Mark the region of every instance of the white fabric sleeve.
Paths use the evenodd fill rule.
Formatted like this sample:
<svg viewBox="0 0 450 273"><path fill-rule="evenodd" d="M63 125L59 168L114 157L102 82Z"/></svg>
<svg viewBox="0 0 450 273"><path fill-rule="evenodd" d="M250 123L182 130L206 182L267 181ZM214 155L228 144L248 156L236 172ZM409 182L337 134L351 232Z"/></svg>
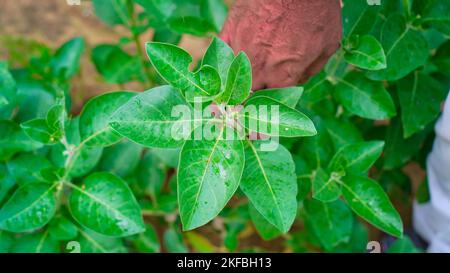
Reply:
<svg viewBox="0 0 450 273"><path fill-rule="evenodd" d="M427 159L427 172L430 195L430 203L422 204L415 203L413 210L413 224L416 232L429 242L429 252L450 252L450 95L449 93L444 107L444 111L435 126L436 136L434 141L433 148Z"/></svg>

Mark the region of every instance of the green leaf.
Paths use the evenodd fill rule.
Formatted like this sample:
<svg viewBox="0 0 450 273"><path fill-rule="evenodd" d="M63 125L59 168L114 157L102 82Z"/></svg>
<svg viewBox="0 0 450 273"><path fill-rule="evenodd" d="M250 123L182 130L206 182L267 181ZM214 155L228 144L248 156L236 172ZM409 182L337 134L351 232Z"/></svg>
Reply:
<svg viewBox="0 0 450 273"><path fill-rule="evenodd" d="M173 228L168 228L165 232L163 236L164 241L164 245L168 252L171 253L186 253L189 251L188 250L183 241L182 235L179 233Z"/></svg>
<svg viewBox="0 0 450 273"><path fill-rule="evenodd" d="M0 162L8 159L18 152L25 152L34 150L40 148L42 144L33 140L27 136L17 124L11 121L4 120L0 120Z"/></svg>
<svg viewBox="0 0 450 273"><path fill-rule="evenodd" d="M144 157L140 160L139 165L136 171L136 178L138 187L146 194L150 195L155 201L161 193L166 175L166 169L162 166L160 161L153 153L147 152Z"/></svg>
<svg viewBox="0 0 450 273"><path fill-rule="evenodd" d="M404 17L399 14L394 14L389 16L382 29L381 38L381 43L386 54L387 64L387 68L380 70L367 73L368 77L374 80L383 80L394 81L404 77L412 71L421 66L424 65L428 57L428 46L426 41L422 34L410 26L408 26Z"/></svg>
<svg viewBox="0 0 450 273"><path fill-rule="evenodd" d="M143 147L135 143L128 141L123 141L111 147L106 148L103 153L102 157L99 163L99 168L103 171L110 172L124 178L133 173L139 163L143 149Z"/></svg>
<svg viewBox="0 0 450 273"><path fill-rule="evenodd" d="M421 18L420 18L419 22L423 24L429 24L447 35L450 35L450 28L449 24L450 18L450 4L446 1L431 0L427 6L424 9L421 14Z"/></svg>
<svg viewBox="0 0 450 273"><path fill-rule="evenodd" d="M389 253L418 253L422 252L421 250L417 248L408 236L405 236L404 238L398 239L390 246L386 252Z"/></svg>
<svg viewBox="0 0 450 273"><path fill-rule="evenodd" d="M285 88L281 88L261 90L256 92L252 95L252 98L259 97L268 97L275 100L280 102L283 104L292 108L295 108L299 101L303 93L303 87L289 87Z"/></svg>
<svg viewBox="0 0 450 273"><path fill-rule="evenodd" d="M29 137L34 140L46 144L52 144L57 143L61 135L59 131L53 131L48 125L47 120L39 118L38 119L34 119L21 124L20 126Z"/></svg>
<svg viewBox="0 0 450 273"><path fill-rule="evenodd" d="M56 253L59 251L59 247L58 242L52 239L49 235L49 231L45 231L37 234L26 235L21 237L17 239L11 251L13 253Z"/></svg>
<svg viewBox="0 0 450 273"><path fill-rule="evenodd" d="M97 70L104 78L107 83L117 83L119 84L142 79L141 60L136 56L131 56L119 47L114 45L102 44L92 49L91 58Z"/></svg>
<svg viewBox="0 0 450 273"><path fill-rule="evenodd" d="M9 253L14 243L14 238L13 234L3 231L0 230L0 253Z"/></svg>
<svg viewBox="0 0 450 273"><path fill-rule="evenodd" d="M442 87L439 82L438 82L428 75L416 71L405 78L397 82L397 90L401 107L404 137L407 138L419 131L424 129L424 127L437 118L441 110L441 104L445 99L447 93L447 89Z"/></svg>
<svg viewBox="0 0 450 273"><path fill-rule="evenodd" d="M57 167L69 169L69 177L79 177L84 175L88 173L96 166L99 161L102 154L103 147L92 147L84 145L80 145L79 124L79 118L77 117L73 119L68 121L66 125L65 132L68 144L75 146L79 146L72 158L72 162L69 166L65 166L66 156L68 155L64 154L65 148L61 143L52 147L50 154L51 160Z"/></svg>
<svg viewBox="0 0 450 273"><path fill-rule="evenodd" d="M110 26L121 24L127 24L129 17L127 9L127 0L92 0L95 13L101 20Z"/></svg>
<svg viewBox="0 0 450 273"><path fill-rule="evenodd" d="M110 237L104 236L89 230L85 230L79 229L79 236L76 240L80 245L80 252L83 253L123 253L127 251L121 239L117 238Z"/></svg>
<svg viewBox="0 0 450 273"><path fill-rule="evenodd" d="M133 242L134 247L140 252L143 253L156 253L160 252L161 249L158 237L156 232L153 226L147 224L146 226L145 224L146 229L144 233L140 233L136 239Z"/></svg>
<svg viewBox="0 0 450 273"><path fill-rule="evenodd" d="M352 41L349 49L345 51L344 57L347 62L357 67L369 70L378 70L386 68L386 57L383 49L381 45L375 37L369 35L365 35L360 37L358 36L354 37L350 37L351 42Z"/></svg>
<svg viewBox="0 0 450 273"><path fill-rule="evenodd" d="M362 142L363 138L361 133L357 127L351 122L340 119L327 119L325 123L326 130L330 138L333 143L334 148L336 151L345 145L357 142Z"/></svg>
<svg viewBox="0 0 450 273"><path fill-rule="evenodd" d="M252 69L250 61L247 56L244 52L240 52L235 58L231 64L228 71L225 88L223 93L215 100L219 103L223 103L226 105L237 105L242 103L250 94L251 89L252 85Z"/></svg>
<svg viewBox="0 0 450 273"><path fill-rule="evenodd" d="M264 151L261 149L262 141L257 141L252 143L248 142L248 144L245 148L245 154L246 162L240 186L242 190L254 206L264 217L268 221L282 231L287 232L293 223L297 212L297 203L296 199L297 191L297 184L294 163L289 151L279 144L275 151Z"/></svg>
<svg viewBox="0 0 450 273"><path fill-rule="evenodd" d="M201 13L205 19L209 21L214 27L216 33L219 33L222 29L224 23L226 19L228 11L227 5L225 4L223 0L206 0L201 3Z"/></svg>
<svg viewBox="0 0 450 273"><path fill-rule="evenodd" d="M69 201L70 210L73 217L83 226L104 235L117 237L121 237L143 232L145 228L142 218L140 208L130 189L123 180L116 176L108 173L94 173L85 179L82 188L71 184L73 191L70 196Z"/></svg>
<svg viewBox="0 0 450 273"><path fill-rule="evenodd" d="M304 86L305 92L300 103L302 104L311 104L316 103L327 98L327 95L330 94L333 89L333 87L327 79L327 75L325 71L321 71L321 72L310 78Z"/></svg>
<svg viewBox="0 0 450 273"><path fill-rule="evenodd" d="M121 135L126 137L133 141L145 146L160 148L177 148L182 146L185 140L190 134L193 129L193 118L191 114L192 109L184 100L179 91L169 86L160 86L139 94L131 99L114 113L110 120L110 126ZM188 112L189 116L178 117L175 113L177 108L184 114ZM190 127L187 131L185 127ZM201 123L201 120L196 121Z"/></svg>
<svg viewBox="0 0 450 273"><path fill-rule="evenodd" d="M46 182L46 179L41 175L41 171L53 167L53 165L44 157L38 155L24 154L15 158L7 163L7 167L9 172L15 180L18 185L24 185L28 183L39 182Z"/></svg>
<svg viewBox="0 0 450 273"><path fill-rule="evenodd" d="M320 168L313 172L312 177L312 182L313 198L319 200L323 202L330 202L334 201L340 197L341 193L341 188L338 182L341 176L341 175L337 173L333 173L329 174Z"/></svg>
<svg viewBox="0 0 450 273"><path fill-rule="evenodd" d="M440 45L432 59L434 65L437 66L438 70L442 73L449 77L450 77L450 40L447 40L446 42L441 45Z"/></svg>
<svg viewBox="0 0 450 273"><path fill-rule="evenodd" d="M179 16L173 17L168 20L168 25L171 30L180 34L190 34L195 36L199 36L199 37L207 35L209 33L215 32L215 26L204 18L193 16Z"/></svg>
<svg viewBox="0 0 450 273"><path fill-rule="evenodd" d="M342 79L338 79L339 83L336 87L335 94L337 99L345 108L345 109L354 114L364 118L377 120L389 118L395 116L396 112L394 104L390 95L385 89L382 83L369 80L359 73L357 72L351 72Z"/></svg>
<svg viewBox="0 0 450 273"><path fill-rule="evenodd" d="M393 169L397 168L401 166L410 160L421 148L423 143L429 134L433 130L433 126L429 126L424 130L415 134L405 140L402 125L399 119L394 119L389 127L388 127L386 135L386 147L384 153L384 169Z"/></svg>
<svg viewBox="0 0 450 273"><path fill-rule="evenodd" d="M191 246L194 251L198 253L212 253L217 251L215 246L205 237L193 231L188 232L184 233L186 239Z"/></svg>
<svg viewBox="0 0 450 273"><path fill-rule="evenodd" d="M9 118L11 115L16 103L17 97L17 89L15 80L11 74L8 69L8 65L5 61L0 61L0 88L1 92L0 99L1 100L0 107L0 118Z"/></svg>
<svg viewBox="0 0 450 273"><path fill-rule="evenodd" d="M112 114L119 108L132 98L137 94L130 92L113 92L100 95L88 101L83 110L80 116L79 125L81 139L87 146L108 146L118 142L122 137L110 128L109 123Z"/></svg>
<svg viewBox="0 0 450 273"><path fill-rule="evenodd" d="M71 240L78 236L78 230L77 226L64 216L56 216L49 224L48 230L49 232L51 237L56 240Z"/></svg>
<svg viewBox="0 0 450 273"><path fill-rule="evenodd" d="M369 236L368 231L365 225L355 219L354 218L353 223L352 233L348 242L339 244L329 252L336 253L363 253L367 251L366 247L369 240Z"/></svg>
<svg viewBox="0 0 450 273"><path fill-rule="evenodd" d="M0 211L0 229L15 232L25 232L35 230L42 227L50 221L54 214L56 209L56 202L54 194L54 190L58 184L33 183L29 183L17 189L8 201L3 206Z"/></svg>
<svg viewBox="0 0 450 273"><path fill-rule="evenodd" d="M335 154L330 163L328 169L334 171L339 171L342 167L346 173L359 174L366 174L370 168L380 156L383 150L384 145L384 141L369 141L367 142L361 142L347 145L343 147Z"/></svg>
<svg viewBox="0 0 450 273"><path fill-rule="evenodd" d="M61 76L65 79L68 79L76 74L79 68L80 64L80 59L85 47L85 40L81 37L76 37L63 44L56 52L50 61L50 68L53 75L57 77Z"/></svg>
<svg viewBox="0 0 450 273"><path fill-rule="evenodd" d="M283 233L275 227L275 226L270 223L258 212L254 206L250 203L249 206L249 212L252 222L254 225L259 235L265 240L270 240L275 238L281 235Z"/></svg>
<svg viewBox="0 0 450 273"><path fill-rule="evenodd" d="M275 100L268 97L261 96L257 96L249 99L240 113L241 123L247 129L272 136L293 137L313 136L317 133L313 123L307 116L293 108L286 106Z"/></svg>
<svg viewBox="0 0 450 273"><path fill-rule="evenodd" d="M331 203L325 203L311 199L304 202L307 217L306 220L308 225L312 230L322 245L326 250L330 250L339 244L348 242L352 233L353 223L353 218L351 210L347 207L343 201L337 200Z"/></svg>
<svg viewBox="0 0 450 273"><path fill-rule="evenodd" d="M344 0L342 12L344 33L345 37L350 37L351 35L366 34L370 32L373 26L380 9L380 6L374 5L368 5L367 1L360 0L356 1L350 0Z"/></svg>
<svg viewBox="0 0 450 273"><path fill-rule="evenodd" d="M228 127L224 127L215 133L212 140L187 140L181 152L178 170L178 195L180 216L183 224L183 230L190 230L196 228L205 224L217 216L228 202L238 188L244 166L244 150L242 142L234 130ZM233 130L232 135L232 139L228 140L229 133L228 130Z"/></svg>
<svg viewBox="0 0 450 273"><path fill-rule="evenodd" d="M376 227L396 237L401 237L403 233L403 226L402 221L398 213L391 203L388 197L381 187L377 182L365 177L347 175L343 178L344 182L342 186L343 195L345 199L354 212Z"/></svg>
<svg viewBox="0 0 450 273"><path fill-rule="evenodd" d="M15 179L9 172L7 168L4 164L0 164L0 182L1 180L0 187L0 204L2 204L5 197L9 196L9 192L15 185Z"/></svg>
<svg viewBox="0 0 450 273"><path fill-rule="evenodd" d="M194 77L195 81L199 83L199 85L203 87L208 93L205 100L209 100L216 95L221 91L221 79L217 71L213 67L208 65L203 65L198 71L194 73ZM197 94L193 93L186 93L186 97L188 101L193 101Z"/></svg>
<svg viewBox="0 0 450 273"><path fill-rule="evenodd" d="M220 88L224 90L226 86L228 73L230 67L233 62L235 56L233 50L224 42L220 38L214 37L204 56L202 61L202 65L210 65L216 69L221 79L222 88Z"/></svg>
<svg viewBox="0 0 450 273"><path fill-rule="evenodd" d="M202 96L210 100L211 98L216 92L217 83L213 84L214 90L208 89L211 87L209 82L207 86L203 86L194 73L189 70L189 66L192 61L192 57L184 50L174 45L161 43L151 42L153 43L146 43L146 48L149 59L156 70L163 79L174 87L180 89L187 99ZM214 77L216 82L220 77L210 75L218 72L214 70L208 69L208 78Z"/></svg>

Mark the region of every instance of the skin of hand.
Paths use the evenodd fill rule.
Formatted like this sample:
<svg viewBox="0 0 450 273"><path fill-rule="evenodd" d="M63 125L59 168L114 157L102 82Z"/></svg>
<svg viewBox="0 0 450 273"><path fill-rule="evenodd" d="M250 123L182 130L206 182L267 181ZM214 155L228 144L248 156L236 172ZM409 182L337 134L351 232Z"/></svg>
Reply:
<svg viewBox="0 0 450 273"><path fill-rule="evenodd" d="M309 78L320 71L328 60L339 47L342 36L341 8L339 0L237 0L231 10L220 36L226 42L232 47L235 52L244 51L252 62L253 74L253 90L286 87L306 82Z"/></svg>

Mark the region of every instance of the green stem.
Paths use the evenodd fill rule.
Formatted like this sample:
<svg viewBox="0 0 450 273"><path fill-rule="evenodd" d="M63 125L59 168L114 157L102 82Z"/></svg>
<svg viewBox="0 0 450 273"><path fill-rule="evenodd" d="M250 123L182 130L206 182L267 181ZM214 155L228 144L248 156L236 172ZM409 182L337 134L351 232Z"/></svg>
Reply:
<svg viewBox="0 0 450 273"><path fill-rule="evenodd" d="M139 34L134 30L136 29L138 25L136 21L134 9L134 5L133 1L129 0L128 0L127 5L130 18L130 29L132 33L133 39L134 42L136 47L137 53L139 57L143 71L142 71L145 76L146 84L148 85L143 88L148 88L152 86L153 85L153 81L151 76L151 72L149 68L146 64L146 58L143 53L143 49L140 40L140 34Z"/></svg>

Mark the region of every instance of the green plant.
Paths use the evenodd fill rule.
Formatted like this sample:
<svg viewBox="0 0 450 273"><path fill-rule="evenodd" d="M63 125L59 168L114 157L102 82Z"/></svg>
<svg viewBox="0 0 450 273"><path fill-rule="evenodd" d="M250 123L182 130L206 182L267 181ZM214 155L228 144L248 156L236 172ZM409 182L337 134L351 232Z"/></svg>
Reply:
<svg viewBox="0 0 450 273"><path fill-rule="evenodd" d="M72 39L55 51L43 50L40 58L32 58L26 68L10 69L4 61L0 65L0 251L27 252L68 252L67 241L78 241L82 252L159 252L162 246L168 252L263 251L260 245L243 249L239 242L254 228L265 241L281 237L281 247L297 252L316 250L331 252L365 252L369 233L365 221L382 231L399 238L403 236L404 223L391 201L399 208L408 207L412 196L410 179L405 173L405 167L416 161L423 169L433 136L432 129L450 84L448 25L449 4L444 1L425 0L405 1L383 1L382 6L370 6L364 1L343 1L344 36L342 46L322 71L303 86L251 92L251 64L244 52L234 54L230 47L214 37L201 62L192 70L192 56L175 45L183 33L203 36L219 31L227 11L222 1L134 1L144 9L140 14L131 0L93 1L97 15L111 26L119 24L130 30L130 37L125 37L116 45L99 45L93 48L91 58L105 82L122 84L137 80L148 90L140 93L121 91L103 94L88 101L79 115L71 114L70 82L76 81L85 42L82 38ZM139 36L150 27L155 29L154 41L145 45L150 62L144 58ZM389 248L389 252L418 251L406 236ZM219 247L193 229L209 230L222 240L223 247ZM417 192L419 202L427 202L426 181ZM133 41L138 52L130 55L121 46ZM264 115L264 107L276 107L280 118L274 121L275 114ZM267 137L280 143L270 150L261 148L272 143Z"/></svg>

